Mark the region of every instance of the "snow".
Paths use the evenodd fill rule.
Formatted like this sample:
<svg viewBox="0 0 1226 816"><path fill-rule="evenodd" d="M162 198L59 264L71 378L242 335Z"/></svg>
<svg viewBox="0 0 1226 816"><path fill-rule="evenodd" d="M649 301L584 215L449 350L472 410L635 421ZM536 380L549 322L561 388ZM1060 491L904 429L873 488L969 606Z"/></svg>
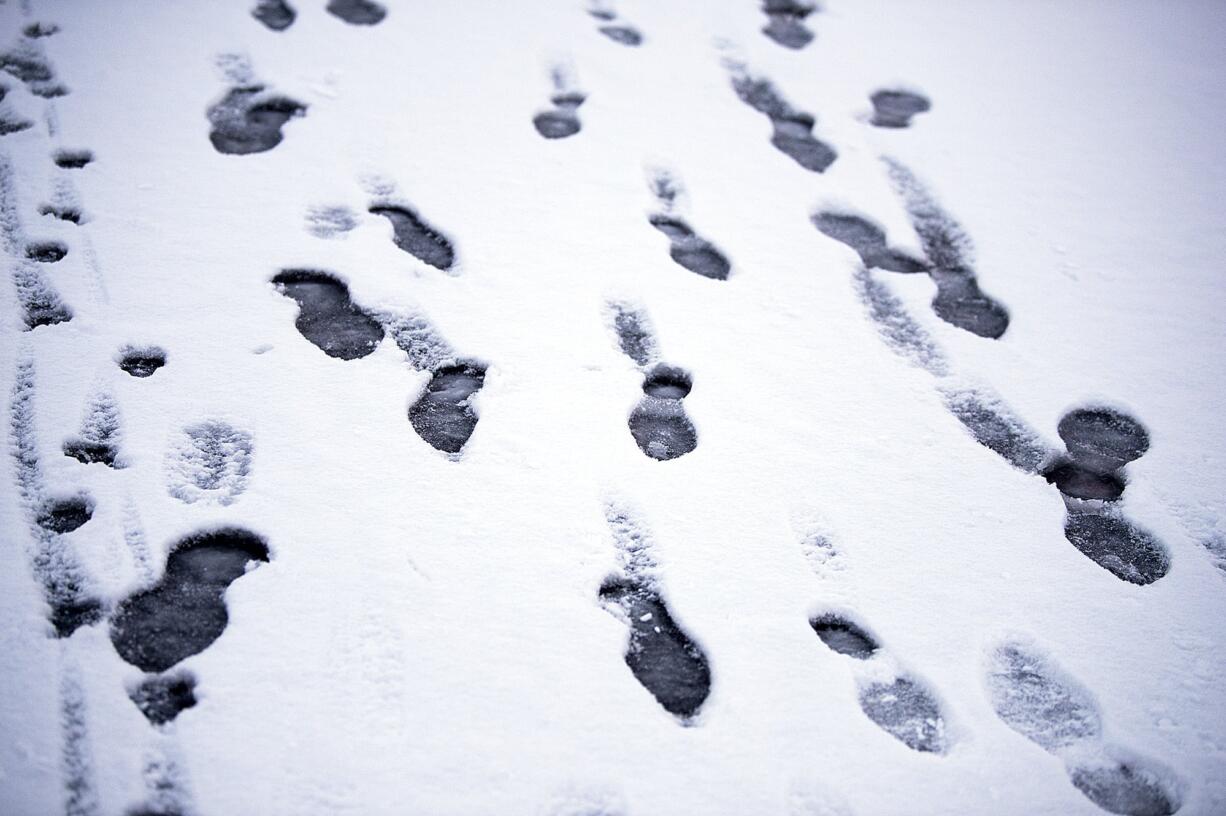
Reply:
<svg viewBox="0 0 1226 816"><path fill-rule="evenodd" d="M1226 813L1226 427L1217 416L1226 358L1220 275L1226 9L1213 4L826 1L796 25L751 0L604 3L595 17L580 2L424 3L390 0L377 23L349 24L322 0L287 0L297 16L279 32L253 18L253 2L0 2L0 81L0 223L8 284L0 287L0 376L6 451L0 517L0 814L379 814L1098 814L1102 807ZM227 528L249 531L268 547L268 560L228 584L224 633L166 673L195 680L195 705L154 726L131 699L149 678L117 653L110 622L123 601L158 584L176 543ZM888 248L920 260L928 252L890 167L903 167L965 235L961 257L1010 320L999 340L957 328L933 312L933 277L862 269L858 252L818 231L815 214L854 214L880 229ZM1056 428L1071 409L1103 405L1140 421L1150 447L1121 470L1126 488L1115 509L1069 503L1036 471L1066 450ZM302 306L272 283L286 269L327 273L384 334L349 360L331 356L296 328ZM677 630L709 664L710 691L692 717L670 715L626 661L632 639ZM1146 585L1124 581L1077 550L1063 532L1067 514L1116 514L1160 541L1170 569ZM778 124L737 98L734 77L765 79L837 157L816 173L771 144ZM692 425L696 448L668 460L646 454L627 425L642 402ZM271 149L236 156L213 149L210 108L241 129L249 110L215 105L292 100L257 116ZM458 453L432 448L408 419L424 394L447 416L477 416ZM904 128L872 127L872 93L916 92L932 102ZM978 442L953 411L994 414L1020 441L1010 459ZM810 621L845 620L881 647L865 659L828 648ZM48 502L77 498L93 515L61 534L38 522ZM718 252L728 277L697 274L669 255L677 247ZM683 399L643 394L658 365L689 383ZM620 607L601 598L608 579L642 570L635 595ZM554 109L579 123L573 134L543 139L533 118ZM68 441L117 448L114 465L64 453ZM100 619L57 638L49 607ZM455 253L433 265L411 251L434 233ZM28 259L26 244L64 246L60 261ZM918 720L879 714L905 697ZM1150 792L1120 804L1121 778ZM905 729L942 749L912 750Z"/></svg>

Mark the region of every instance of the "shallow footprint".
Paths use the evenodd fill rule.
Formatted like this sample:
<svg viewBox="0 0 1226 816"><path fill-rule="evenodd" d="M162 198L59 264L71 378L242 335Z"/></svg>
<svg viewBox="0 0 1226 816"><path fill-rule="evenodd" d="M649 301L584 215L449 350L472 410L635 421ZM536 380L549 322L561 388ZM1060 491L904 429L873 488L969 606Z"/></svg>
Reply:
<svg viewBox="0 0 1226 816"><path fill-rule="evenodd" d="M187 537L172 548L163 579L155 586L131 596L120 605L112 621L111 640L120 656L127 662L147 672L163 672L185 658L203 651L221 635L229 621L223 594L232 582L246 573L250 562L267 562L270 554L262 538L238 527Z"/></svg>
<svg viewBox="0 0 1226 816"><path fill-rule="evenodd" d="M66 245L58 241L38 241L26 244L24 251L26 258L41 263L57 263L69 253Z"/></svg>
<svg viewBox="0 0 1226 816"><path fill-rule="evenodd" d="M668 215L653 215L648 219L654 227L670 238L670 256L676 263L689 271L704 277L717 280L727 280L731 267L726 257L709 241L696 235L692 228L683 220Z"/></svg>
<svg viewBox="0 0 1226 816"><path fill-rule="evenodd" d="M1124 413L1108 408L1079 408L1062 416L1057 428L1058 434L1065 443L1070 456L1078 463L1098 473L1110 473L1143 455L1148 450L1150 443L1148 432L1138 420Z"/></svg>
<svg viewBox="0 0 1226 816"><path fill-rule="evenodd" d="M328 273L316 270L298 269L286 269L271 280L280 293L295 300L299 306L299 313L295 321L296 328L306 339L332 357L344 360L358 359L371 354L383 339L384 330L380 323L352 302L346 285Z"/></svg>
<svg viewBox="0 0 1226 816"><path fill-rule="evenodd" d="M540 135L547 139L561 139L576 135L581 129L581 123L577 114L578 109L586 99L585 95L577 92L561 92L551 97L551 103L555 106L553 110L540 112L533 117L534 126Z"/></svg>
<svg viewBox="0 0 1226 816"><path fill-rule="evenodd" d="M296 19L296 11L284 0L259 0L251 12L253 17L273 31L282 31L289 27Z"/></svg>
<svg viewBox="0 0 1226 816"><path fill-rule="evenodd" d="M189 673L149 676L137 687L130 692L129 697L153 725L160 725L173 720L181 711L195 706L197 702L194 692L195 680Z"/></svg>
<svg viewBox="0 0 1226 816"><path fill-rule="evenodd" d="M873 656L880 647L872 636L854 623L834 614L825 614L811 620L810 624L823 643L835 652L863 660Z"/></svg>
<svg viewBox="0 0 1226 816"><path fill-rule="evenodd" d="M406 207L387 205L374 205L369 208L370 213L387 218L393 229L395 244L401 249L423 262L443 271L449 270L455 262L455 250L450 240L441 232L424 221L417 212Z"/></svg>
<svg viewBox="0 0 1226 816"><path fill-rule="evenodd" d="M870 98L874 108L871 124L878 127L893 128L907 128L911 123L911 119L914 115L930 110L931 104L926 97L909 91L899 90L881 90L872 94Z"/></svg>
<svg viewBox="0 0 1226 816"><path fill-rule="evenodd" d="M686 414L682 401L690 392L692 385L689 375L680 368L659 364L647 377L643 385L644 396L630 415L629 427L636 442L645 455L660 461L675 459L694 450L697 444L696 428Z"/></svg>
<svg viewBox="0 0 1226 816"><path fill-rule="evenodd" d="M243 155L268 151L280 144L284 137L282 127L290 120L305 114L306 106L286 96L268 95L262 85L232 88L221 100L208 108L206 115L212 125L209 136L211 143L218 152L231 155Z"/></svg>
<svg viewBox="0 0 1226 816"><path fill-rule="evenodd" d="M478 419L470 403L471 396L480 390L484 383L485 369L477 363L444 366L435 371L425 391L409 410L409 419L414 429L422 439L435 448L450 454L459 453L474 432Z"/></svg>
<svg viewBox="0 0 1226 816"><path fill-rule="evenodd" d="M812 222L823 234L855 250L865 267L903 273L918 273L928 271L925 264L901 252L888 247L885 232L877 225L858 215L834 212L821 212L813 215Z"/></svg>
<svg viewBox="0 0 1226 816"><path fill-rule="evenodd" d="M1163 577L1169 571L1170 561L1166 548L1154 536L1123 518L1112 515L1083 512L1071 512L1066 520L1065 537L1080 551L1097 564L1121 579L1139 585L1147 585Z"/></svg>
<svg viewBox="0 0 1226 816"><path fill-rule="evenodd" d="M327 7L328 12L348 23L354 25L374 25L382 21L387 13L387 9L379 3L368 0L329 0Z"/></svg>
<svg viewBox="0 0 1226 816"><path fill-rule="evenodd" d="M120 351L117 359L117 363L121 369L133 377L142 378L149 377L166 364L167 355L164 349L156 346L125 346Z"/></svg>
<svg viewBox="0 0 1226 816"><path fill-rule="evenodd" d="M116 463L119 456L118 446L120 435L120 421L118 407L113 398L107 393L98 393L90 400L80 433L75 437L65 441L62 447L64 454L85 464L100 463L112 468L121 467Z"/></svg>
<svg viewBox="0 0 1226 816"><path fill-rule="evenodd" d="M172 443L166 461L169 494L190 505L201 501L227 506L235 502L245 490L250 473L253 445L251 434L220 420L207 420L185 428L181 436Z"/></svg>
<svg viewBox="0 0 1226 816"><path fill-rule="evenodd" d="M625 656L625 661L638 681L653 695L663 708L684 721L694 716L709 695L711 679L709 666L705 654L673 620L665 603L659 595L644 583L617 578L606 581L600 591L601 598L620 607L630 624L630 640Z"/></svg>
<svg viewBox="0 0 1226 816"><path fill-rule="evenodd" d="M860 705L865 714L882 729L915 751L944 754L948 748L943 717L936 701L925 687L912 679L901 677L889 682L874 682L862 687L859 694Z"/></svg>
<svg viewBox="0 0 1226 816"><path fill-rule="evenodd" d="M782 46L793 49L801 49L814 39L814 34L804 26L804 20L815 11L815 6L795 0L764 0L762 9L769 19L768 24L762 29L763 33Z"/></svg>
<svg viewBox="0 0 1226 816"><path fill-rule="evenodd" d="M1099 807L1111 813L1127 816L1169 816L1179 809L1178 803L1155 774L1126 763L1107 763L1100 767L1083 767L1074 769L1070 775L1073 784L1089 799Z"/></svg>

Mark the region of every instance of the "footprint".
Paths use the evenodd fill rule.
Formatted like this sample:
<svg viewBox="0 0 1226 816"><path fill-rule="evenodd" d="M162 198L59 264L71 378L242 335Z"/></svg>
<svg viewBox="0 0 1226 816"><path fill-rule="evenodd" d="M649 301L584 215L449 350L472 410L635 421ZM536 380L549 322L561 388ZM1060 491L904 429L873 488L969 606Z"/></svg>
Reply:
<svg viewBox="0 0 1226 816"><path fill-rule="evenodd" d="M190 505L202 501L226 506L234 503L245 490L250 472L253 441L249 433L220 420L208 420L187 427L171 445L166 460L169 494Z"/></svg>
<svg viewBox="0 0 1226 816"><path fill-rule="evenodd" d="M24 131L32 127L34 123L30 120L21 118L16 114L4 108L0 108L0 136L4 136ZM0 100L3 100L3 94L0 94Z"/></svg>
<svg viewBox="0 0 1226 816"><path fill-rule="evenodd" d="M814 136L812 131L816 121L812 115L792 109L768 80L750 77L741 67L734 66L732 86L741 100L770 119L773 129L771 144L805 169L819 173L824 172L838 157L834 149Z"/></svg>
<svg viewBox="0 0 1226 816"><path fill-rule="evenodd" d="M1066 445L1070 456L1080 465L1098 473L1107 473L1115 471L1144 454L1148 450L1150 442L1148 432L1135 418L1108 408L1083 408L1069 412L1059 422L1057 432Z"/></svg>
<svg viewBox="0 0 1226 816"><path fill-rule="evenodd" d="M168 354L159 346L135 346L129 345L120 349L118 356L116 360L120 368L131 376L139 378L146 378L152 376L155 372L166 364Z"/></svg>
<svg viewBox="0 0 1226 816"><path fill-rule="evenodd" d="M23 35L32 39L37 39L47 37L59 32L59 27L56 23L37 21L26 25L23 29Z"/></svg>
<svg viewBox="0 0 1226 816"><path fill-rule="evenodd" d="M556 67L552 70L551 75L555 91L550 100L555 109L536 113L533 119L534 126L540 135L547 139L556 139L567 138L576 134L581 130L581 124L576 110L583 104L586 98L585 94L573 88L573 82L564 68Z"/></svg>
<svg viewBox="0 0 1226 816"><path fill-rule="evenodd" d="M879 90L871 95L870 100L874 108L871 124L878 127L891 128L907 128L911 123L911 119L914 115L929 111L932 105L927 98L917 93L903 90Z"/></svg>
<svg viewBox="0 0 1226 816"><path fill-rule="evenodd" d="M679 718L682 724L690 724L709 695L711 680L709 663L703 651L674 620L650 573L655 570L646 533L624 510L609 506L607 517L621 556L623 574L606 580L600 588L600 599L628 623L630 630L625 662L635 677L656 699L665 710Z"/></svg>
<svg viewBox="0 0 1226 816"><path fill-rule="evenodd" d="M764 0L762 10L768 17L769 23L762 29L763 33L782 46L792 49L801 49L814 39L814 34L804 26L804 20L815 11L815 6L796 0Z"/></svg>
<svg viewBox="0 0 1226 816"><path fill-rule="evenodd" d="M860 705L865 714L882 729L915 751L944 754L948 749L943 718L939 707L932 695L922 684L910 678L900 677L890 682L873 682L862 687L859 694Z"/></svg>
<svg viewBox="0 0 1226 816"><path fill-rule="evenodd" d="M477 363L461 363L441 367L435 371L424 392L410 408L409 417L412 426L421 438L433 447L450 454L458 454L474 432L478 418L469 400L484 384L485 368Z"/></svg>
<svg viewBox="0 0 1226 816"><path fill-rule="evenodd" d="M188 672L164 675L148 676L135 688L129 694L131 700L152 724L159 725L174 720L181 711L195 706L197 702L194 692L195 680Z"/></svg>
<svg viewBox="0 0 1226 816"><path fill-rule="evenodd" d="M31 39L21 39L16 45L0 54L0 70L8 73L25 84L32 94L45 98L51 98L61 96L67 93L67 89L56 80L54 72L41 46Z"/></svg>
<svg viewBox="0 0 1226 816"><path fill-rule="evenodd" d="M164 575L157 585L132 595L121 603L112 619L110 636L115 649L124 660L146 672L161 673L188 657L204 650L222 634L229 620L223 594L231 583L248 572L250 562L268 562L269 552L264 540L250 532L237 527L187 537L172 547Z"/></svg>
<svg viewBox="0 0 1226 816"><path fill-rule="evenodd" d="M308 209L306 218L307 224L307 231L315 237L327 239L341 238L358 226L358 222L356 216L352 210L343 206L313 206Z"/></svg>
<svg viewBox="0 0 1226 816"><path fill-rule="evenodd" d="M1009 323L1009 312L999 303L981 291L970 260L971 242L960 226L948 215L908 169L895 160L885 159L891 179L905 203L914 228L922 243L928 262L928 273L938 290L932 302L933 310L942 320L982 337L997 339L1005 333Z"/></svg>
<svg viewBox="0 0 1226 816"><path fill-rule="evenodd" d="M13 266L13 279L18 301L22 310L22 318L27 331L43 326L50 326L72 320L73 312L62 300L59 295L43 277L34 263L22 260Z"/></svg>
<svg viewBox="0 0 1226 816"><path fill-rule="evenodd" d="M658 358L657 345L646 314L625 303L609 303L609 310L613 317L613 326L618 339L620 350L640 366L646 366Z"/></svg>
<svg viewBox="0 0 1226 816"><path fill-rule="evenodd" d="M58 167L66 169L80 169L91 163L94 159L94 155L91 150L83 149L57 149L53 156L53 160Z"/></svg>
<svg viewBox="0 0 1226 816"><path fill-rule="evenodd" d="M865 267L910 274L928 271L926 264L911 257L905 253L888 248L885 232L877 225L858 215L838 212L820 212L814 214L811 220L820 232L848 246L856 251Z"/></svg>
<svg viewBox="0 0 1226 816"><path fill-rule="evenodd" d="M268 93L262 84L231 88L223 98L209 107L205 113L211 124L209 139L218 152L231 155L243 155L268 151L280 144L284 137L281 129L289 120L305 115L306 106L288 97Z"/></svg>
<svg viewBox="0 0 1226 816"><path fill-rule="evenodd" d="M855 290L882 339L896 353L913 364L938 377L943 377L949 373L948 361L929 335L908 312L903 304L884 283L875 279L867 267L861 266L852 277Z"/></svg>
<svg viewBox="0 0 1226 816"><path fill-rule="evenodd" d="M91 397L79 435L64 442L62 448L64 454L85 464L100 463L112 468L118 468L122 466L117 460L119 456L120 422L118 407L113 398L105 392L100 392Z"/></svg>
<svg viewBox="0 0 1226 816"><path fill-rule="evenodd" d="M375 204L368 209L370 213L385 217L392 225L395 244L402 250L423 262L443 271L449 270L455 262L455 252L452 242L442 233L423 220L418 213L408 207L386 204Z"/></svg>
<svg viewBox="0 0 1226 816"><path fill-rule="evenodd" d="M605 6L595 6L589 10L588 14L605 24L598 27L598 31L610 39L620 44L633 47L640 46L644 39L640 31L632 25L616 22L617 14L612 9Z"/></svg>
<svg viewBox="0 0 1226 816"><path fill-rule="evenodd" d="M1037 434L1020 419L1010 413L1007 407L998 400L974 391L949 388L941 391L946 405L954 416L969 430L976 441L999 455L1015 467L1023 471L1036 474L1040 472L1045 461L1050 458L1050 452Z"/></svg>
<svg viewBox="0 0 1226 816"><path fill-rule="evenodd" d="M48 532L58 534L65 534L74 531L82 526L92 518L95 503L84 494L69 497L46 500L38 513L36 521L39 526Z"/></svg>
<svg viewBox="0 0 1226 816"><path fill-rule="evenodd" d="M328 0L327 11L335 16L352 25L374 25L382 21L387 13L387 9L379 3L368 0Z"/></svg>
<svg viewBox="0 0 1226 816"><path fill-rule="evenodd" d="M1165 576L1170 567L1170 560L1165 546L1149 533L1121 516L1087 512L1070 512L1065 525L1065 538L1087 557L1122 580L1139 585L1147 585Z"/></svg>
<svg viewBox="0 0 1226 816"><path fill-rule="evenodd" d="M26 258L40 263L57 263L69 253L66 245L58 241L39 241L26 244L24 252Z"/></svg>
<svg viewBox="0 0 1226 816"><path fill-rule="evenodd" d="M272 31L282 31L288 28L296 19L296 11L284 0L258 0L257 4L251 11L252 16Z"/></svg>
<svg viewBox="0 0 1226 816"><path fill-rule="evenodd" d="M731 270L729 261L711 242L698 236L686 221L675 215L676 203L682 192L680 184L673 175L664 171L657 171L652 176L650 185L663 211L649 216L649 223L668 237L670 241L670 256L678 265L701 276L717 280L726 280Z"/></svg>
<svg viewBox="0 0 1226 816"><path fill-rule="evenodd" d="M875 670L856 671L860 675L858 701L865 715L880 728L915 751L945 754L949 747L943 716L938 703L933 695L921 681L905 674L886 680L868 679L888 670L878 665ZM878 641L858 624L837 613L823 613L812 618L809 623L823 643L833 651L863 661L870 661L882 651Z"/></svg>
<svg viewBox="0 0 1226 816"><path fill-rule="evenodd" d="M660 461L675 459L694 450L697 444L697 433L681 402L690 392L692 385L690 376L680 368L659 364L647 375L643 384L644 396L629 417L629 426L636 443L647 456Z"/></svg>
<svg viewBox="0 0 1226 816"><path fill-rule="evenodd" d="M1091 695L1038 651L1020 642L1007 642L989 655L986 683L992 707L1005 724L1040 747L1064 760L1072 782L1083 794L1101 808L1112 813L1134 816L1166 816L1178 811L1180 804L1169 781L1142 760L1120 762L1112 758L1114 751L1101 742L1101 718Z"/></svg>
<svg viewBox="0 0 1226 816"><path fill-rule="evenodd" d="M327 272L302 269L286 269L271 280L280 293L295 300L300 308L294 325L305 338L330 356L344 360L363 358L373 352L383 338L385 332L379 322L352 302L346 285Z"/></svg>

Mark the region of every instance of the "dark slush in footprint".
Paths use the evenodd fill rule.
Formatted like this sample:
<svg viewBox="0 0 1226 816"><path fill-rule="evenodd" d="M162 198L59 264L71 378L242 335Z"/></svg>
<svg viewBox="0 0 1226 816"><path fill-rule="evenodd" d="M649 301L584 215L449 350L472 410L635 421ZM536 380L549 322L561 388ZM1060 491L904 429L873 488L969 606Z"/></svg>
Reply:
<svg viewBox="0 0 1226 816"><path fill-rule="evenodd" d="M422 439L436 449L451 454L459 453L472 435L478 419L470 403L470 397L482 388L484 383L485 369L477 363L444 366L435 371L425 391L409 410L409 419L414 429Z"/></svg>
<svg viewBox="0 0 1226 816"><path fill-rule="evenodd" d="M251 562L268 562L268 548L261 538L243 529L229 528L187 537L172 548L163 579L153 587L130 596L118 608L112 621L111 640L120 656L129 663L147 672L161 673L185 658L203 651L223 633L229 620L223 594L231 583L245 574Z"/></svg>
<svg viewBox="0 0 1226 816"><path fill-rule="evenodd" d="M644 396L630 416L629 425L632 435L643 453L654 459L665 461L677 458L694 450L697 444L697 433L686 413L682 401L690 392L692 385L690 376L680 368L660 364L648 374L643 385Z"/></svg>
<svg viewBox="0 0 1226 816"><path fill-rule="evenodd" d="M357 359L371 354L385 335L380 323L352 302L346 285L328 273L316 270L289 269L281 272L272 281L280 293L298 302L299 312L295 324L300 333L308 340L330 356L344 360Z"/></svg>
<svg viewBox="0 0 1226 816"><path fill-rule="evenodd" d="M374 205L369 208L369 212L386 218L392 225L395 243L399 248L415 257L419 260L443 271L449 270L455 262L455 252L451 241L441 232L424 221L417 212L406 207L390 205Z"/></svg>

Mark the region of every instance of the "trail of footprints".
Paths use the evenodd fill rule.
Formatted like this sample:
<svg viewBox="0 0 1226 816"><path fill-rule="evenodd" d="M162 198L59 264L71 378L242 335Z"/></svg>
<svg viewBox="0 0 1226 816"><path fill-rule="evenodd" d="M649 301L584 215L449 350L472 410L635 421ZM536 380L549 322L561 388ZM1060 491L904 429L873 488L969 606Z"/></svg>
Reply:
<svg viewBox="0 0 1226 816"><path fill-rule="evenodd" d="M212 644L227 627L226 588L272 555L264 538L239 527L219 527L187 536L171 546L164 571L110 611L72 553L71 533L91 520L95 503L85 494L55 495L44 486L33 437L34 367L21 362L10 406L10 439L36 542L31 565L44 590L56 635L64 637L109 615L111 640L119 656L146 674L129 696L150 722L161 726L195 703L195 678L178 664ZM1060 490L1069 509L1066 536L1080 551L1122 579L1143 585L1159 579L1170 566L1164 546L1121 516L1114 506L1125 490L1123 467L1149 449L1148 433L1134 418L1096 405L1068 413L1057 427L1068 454L1056 456L1005 409L973 391L943 388L950 409L981 443L1024 471L1040 474ZM1067 762L1072 783L1104 811L1142 816L1174 813L1180 806L1169 774L1102 743L1098 714L1089 695L1028 645L1010 642L990 654L986 684L995 712L1012 729ZM355 360L371 354L388 335L429 381L409 410L410 424L426 443L454 457L465 447L478 422L472 399L484 385L485 365L456 355L422 316L378 313L356 304L341 278L322 270L294 268L276 274L273 286L299 306L295 325L303 337L334 359ZM1008 326L1008 311L979 290L965 235L905 166L886 160L924 249L923 259L889 248L882 229L856 213L822 211L812 217L819 231L853 248L864 266L857 280L884 335L940 377L944 363L889 294L871 279L870 269L927 274L938 288L932 309L944 321L984 337L999 338ZM622 564L599 588L599 601L628 625L625 661L633 677L681 724L694 725L711 688L711 662L693 637L678 625L665 599L646 529L628 510L610 503L606 515ZM940 704L924 680L894 667L873 634L842 612L825 611L808 622L825 647L847 658L856 673L860 708L870 720L910 749L941 755L950 748ZM646 313L628 303L608 306L620 348L644 373L642 398L629 417L630 434L646 456L667 461L695 450L698 435L682 404L693 386L687 371L662 363ZM251 478L252 435L218 418L186 426L165 457L168 491L184 503L232 504ZM304 104L270 91L238 64L230 66L231 89L206 111L215 150L238 155L269 151L282 141L284 125L307 112ZM740 99L772 121L771 144L806 170L821 173L838 158L835 149L814 136L815 117L790 107L771 83L733 65L732 85ZM55 240L21 241L19 227L5 229L9 253L23 252L12 273L27 330L67 322L73 314L38 269L64 259L70 246ZM675 212L678 184L665 174L651 180L660 209L648 222L668 238L672 260L698 276L725 281L732 267L725 256ZM107 390L91 395L78 433L63 442L63 453L85 465L124 468L119 404ZM401 201L376 201L368 211L390 222L395 245L423 263L447 272L456 262L453 242ZM66 92L35 40L55 33L55 24L30 24L18 45L0 54L0 68L48 99ZM536 114L532 123L545 139L564 139L582 130L577 111L585 98L559 68L550 109ZM816 8L795 0L763 0L767 36L787 48L800 49L814 39L804 22ZM871 94L873 127L901 129L932 106L927 98L911 91L888 89ZM136 378L147 378L167 363L166 351L156 346L127 346L115 357L119 368ZM369 0L329 0L326 11L350 24L368 26L383 21L387 8ZM39 213L77 225L88 219L70 184L63 182ZM644 37L606 6L593 6L600 33L621 45L640 46ZM286 0L257 0L250 14L273 31L291 27L298 13ZM347 209L314 212L312 234L327 238L345 234L358 224ZM90 150L59 148L51 158L61 170L81 169L95 159ZM0 154L1 221L12 225L12 168ZM6 89L0 85L0 136L31 127L2 106ZM148 564L138 523L124 532L138 562ZM152 768L150 778L170 778L173 770Z"/></svg>

